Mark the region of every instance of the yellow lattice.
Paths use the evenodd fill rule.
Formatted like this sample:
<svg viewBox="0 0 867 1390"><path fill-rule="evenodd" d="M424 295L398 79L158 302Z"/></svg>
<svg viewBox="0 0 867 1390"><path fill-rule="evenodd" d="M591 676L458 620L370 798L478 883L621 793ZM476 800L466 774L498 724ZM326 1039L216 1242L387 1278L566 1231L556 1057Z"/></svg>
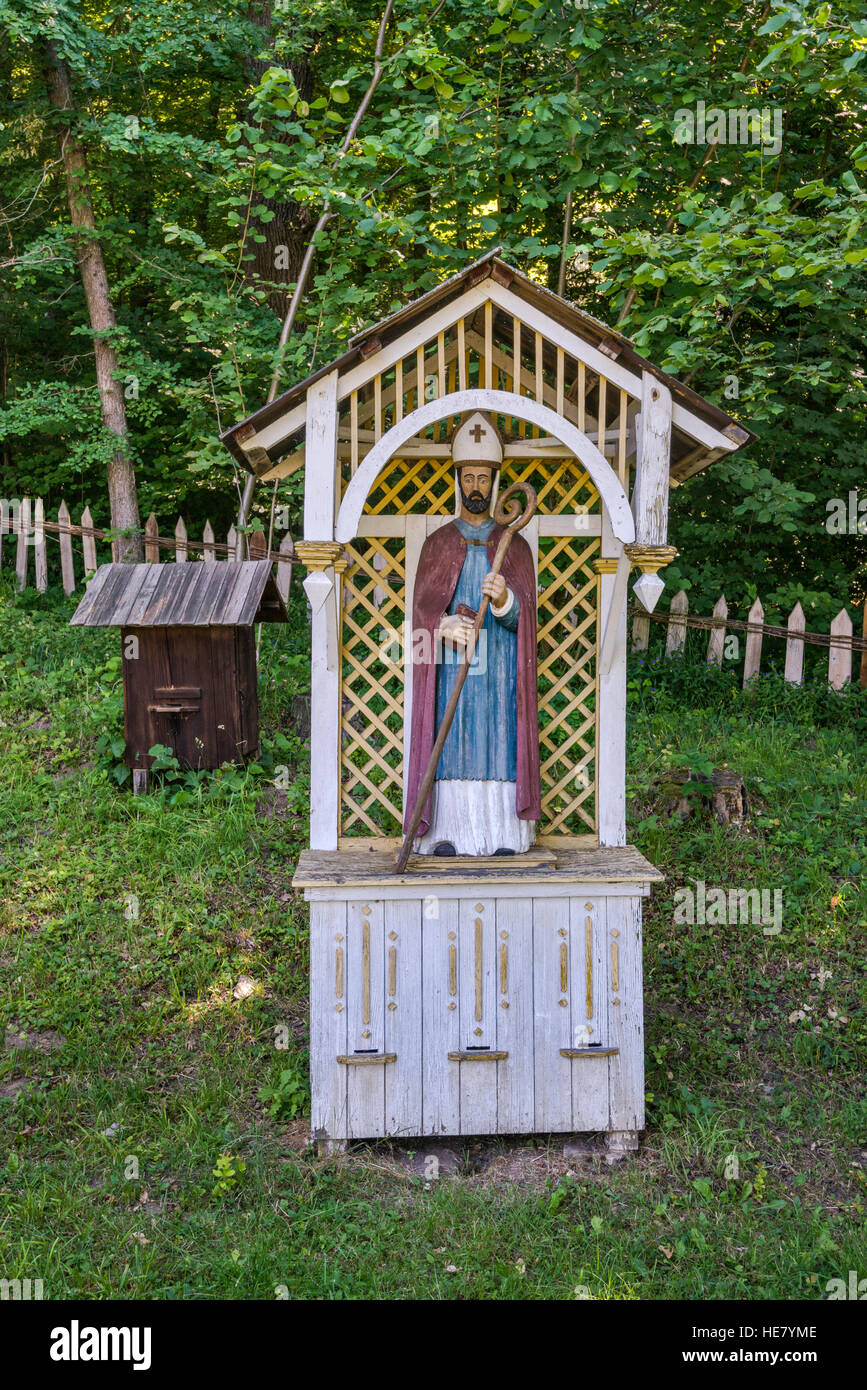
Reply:
<svg viewBox="0 0 867 1390"><path fill-rule="evenodd" d="M451 514L454 510L454 468L449 458L439 458L426 460L411 460L391 459L368 495L364 510L366 514L399 513Z"/></svg>
<svg viewBox="0 0 867 1390"><path fill-rule="evenodd" d="M538 566L538 682L542 811L541 833L565 834L595 831L596 741L596 670L597 578L591 565L600 548L599 538L540 538Z"/></svg>
<svg viewBox="0 0 867 1390"><path fill-rule="evenodd" d="M405 545L403 539L360 538L346 548L351 559L343 580L343 614L340 657L342 677L341 758L341 834L399 834L402 814L404 668L402 648L405 595Z"/></svg>
<svg viewBox="0 0 867 1390"><path fill-rule="evenodd" d="M530 482L536 493L538 514L549 514L598 511L599 495L588 474L576 460L558 460L552 467L551 460L531 459L507 459L504 463L501 476L500 490L504 491L516 482Z"/></svg>

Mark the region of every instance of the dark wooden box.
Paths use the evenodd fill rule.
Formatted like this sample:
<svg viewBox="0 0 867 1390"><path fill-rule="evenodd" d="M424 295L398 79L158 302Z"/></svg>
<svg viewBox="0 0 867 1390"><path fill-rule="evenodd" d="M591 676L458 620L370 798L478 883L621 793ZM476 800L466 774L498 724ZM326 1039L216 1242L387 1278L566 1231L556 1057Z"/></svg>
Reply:
<svg viewBox="0 0 867 1390"><path fill-rule="evenodd" d="M258 701L254 622L287 620L286 611L273 579L269 560L209 563L106 565L98 569L72 619L72 625L120 627L124 693L126 762L132 769L147 771L153 762L148 750L158 743L171 748L182 767L211 770L225 763L241 763L258 754Z"/></svg>
<svg viewBox="0 0 867 1390"><path fill-rule="evenodd" d="M122 650L130 650L129 637L137 638L138 658L123 660L126 760L130 767L151 767L148 750L156 744L169 745L182 766L196 769L215 768L226 762L242 762L258 755L258 700L254 634L253 627L151 628L122 628Z"/></svg>

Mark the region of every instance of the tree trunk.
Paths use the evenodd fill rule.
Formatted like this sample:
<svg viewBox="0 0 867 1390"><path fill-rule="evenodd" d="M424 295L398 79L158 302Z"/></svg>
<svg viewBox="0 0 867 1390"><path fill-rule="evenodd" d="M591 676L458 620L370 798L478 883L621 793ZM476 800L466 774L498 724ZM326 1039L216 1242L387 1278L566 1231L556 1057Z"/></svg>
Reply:
<svg viewBox="0 0 867 1390"><path fill-rule="evenodd" d="M282 322L288 311L292 288L297 281L311 232L317 218L312 208L292 200L282 200L257 195L257 202L275 215L265 223L251 215L248 233L249 247L245 253L245 275L249 280L269 283L282 282L286 288L269 288L267 303ZM258 84L273 61L272 0L252 0L246 15L261 31L261 48L269 57L247 56L243 63L244 75L252 87ZM291 61L291 71L300 99L306 101L313 100L314 72L311 53ZM258 232L265 240L257 243L253 238ZM270 137L272 133L266 125L262 136Z"/></svg>
<svg viewBox="0 0 867 1390"><path fill-rule="evenodd" d="M115 328L116 324L102 249L98 238L89 188L86 149L75 135L71 116L60 130L60 149L66 177L67 195L81 277L87 304L94 345L97 384L104 427L117 441L107 467L107 476L112 529L130 529L131 534L113 541L113 555L116 560L130 562L144 559L134 471L130 457L125 405L116 352L110 337L100 336ZM47 41L43 48L46 81L51 104L58 110L72 113L73 103L69 70L64 60L59 57L54 41Z"/></svg>

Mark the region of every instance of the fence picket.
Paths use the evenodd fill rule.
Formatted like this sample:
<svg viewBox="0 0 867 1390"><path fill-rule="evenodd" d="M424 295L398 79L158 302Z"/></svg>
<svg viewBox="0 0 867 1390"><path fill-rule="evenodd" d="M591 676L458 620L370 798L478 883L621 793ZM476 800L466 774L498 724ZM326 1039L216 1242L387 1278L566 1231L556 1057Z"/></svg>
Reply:
<svg viewBox="0 0 867 1390"><path fill-rule="evenodd" d="M45 592L47 588L47 559L44 523L44 503L41 497L36 499L34 513L34 557L35 585L38 592Z"/></svg>
<svg viewBox="0 0 867 1390"><path fill-rule="evenodd" d="M91 534L82 534L85 574L89 575L95 572L97 567L96 538ZM84 531L93 531L93 523L89 507L85 507L81 516L81 526Z"/></svg>
<svg viewBox="0 0 867 1390"><path fill-rule="evenodd" d="M832 643L829 649L828 681L832 688L840 690L851 678L852 672L852 647ZM844 607L832 621L830 627L831 637L840 636L850 640L853 632L853 622L847 611Z"/></svg>
<svg viewBox="0 0 867 1390"><path fill-rule="evenodd" d="M688 611L688 598L685 590L681 589L672 599L669 611L670 615L667 631L665 653L666 658L674 656L683 649L686 637L686 622L683 620Z"/></svg>
<svg viewBox="0 0 867 1390"><path fill-rule="evenodd" d="M638 614L633 618L631 651L646 651L649 645L650 621L648 617Z"/></svg>
<svg viewBox="0 0 867 1390"><path fill-rule="evenodd" d="M157 519L152 511L146 522L144 531L145 539L145 561L151 563L159 562L160 552L158 541L159 533Z"/></svg>
<svg viewBox="0 0 867 1390"><path fill-rule="evenodd" d="M278 560L276 583L278 591L285 604L288 600L292 573L292 564L288 558ZM290 535L287 531L280 544L279 551L281 556L289 554L292 550L292 541Z"/></svg>
<svg viewBox="0 0 867 1390"><path fill-rule="evenodd" d="M760 670L763 636L763 632L748 632L746 637L743 679L743 687L747 685L748 681L759 674ZM761 625L764 620L764 608L758 596L750 609L747 621L751 624Z"/></svg>
<svg viewBox="0 0 867 1390"><path fill-rule="evenodd" d="M62 500L58 509L59 538L60 558L62 583L65 594L70 595L75 589L75 582L74 563L71 534L69 529L70 525L70 514L66 502Z"/></svg>
<svg viewBox="0 0 867 1390"><path fill-rule="evenodd" d="M16 578L19 589L24 589L27 583L28 561L28 543L29 539L31 506L29 496L21 499L18 519L16 557Z"/></svg>
<svg viewBox="0 0 867 1390"><path fill-rule="evenodd" d="M187 549L187 530L182 518L179 515L175 529L175 558L177 562L186 562L188 558Z"/></svg>
<svg viewBox="0 0 867 1390"><path fill-rule="evenodd" d="M203 558L205 563L213 563L216 559L215 548L214 550L215 539L213 529L209 520L207 520L203 530Z"/></svg>
<svg viewBox="0 0 867 1390"><path fill-rule="evenodd" d="M714 607L712 617L716 620L721 620L721 626L711 628L706 659L708 663L721 665L723 657L725 640L725 621L728 615L728 606L723 594Z"/></svg>
<svg viewBox="0 0 867 1390"><path fill-rule="evenodd" d="M789 617L787 625L789 635L787 641L784 674L785 680L790 683L803 684L804 641L797 636L805 631L805 616L799 600Z"/></svg>

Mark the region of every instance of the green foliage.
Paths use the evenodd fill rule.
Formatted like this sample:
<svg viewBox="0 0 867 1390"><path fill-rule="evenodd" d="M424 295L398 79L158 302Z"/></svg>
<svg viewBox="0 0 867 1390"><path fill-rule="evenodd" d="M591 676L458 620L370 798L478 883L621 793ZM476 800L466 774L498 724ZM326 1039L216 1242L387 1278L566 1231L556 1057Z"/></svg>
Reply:
<svg viewBox="0 0 867 1390"><path fill-rule="evenodd" d="M307 834L306 813L257 777L227 798L170 802L170 791L134 798L93 765L105 704L117 695L117 634L67 627L73 604L60 593L18 595L1 586L0 951L0 1027L32 1034L35 1045L0 1055L4 1275L44 1278L46 1297L228 1299L301 1298L813 1300L861 1259L865 1197L865 986L861 964L867 913L867 770L845 697L804 688L761 703L700 661L647 677L633 669L628 711L629 837L666 875L645 902L647 1131L637 1160L614 1167L566 1157L554 1139L461 1144L464 1173L435 1181L410 1175L387 1143L355 1148L348 1163L318 1158L307 1145L308 910L290 880ZM744 776L754 813L745 831L648 812L648 787L667 766L727 765ZM771 938L752 926L684 926L674 922L673 892L696 879L784 889L783 932ZM289 729L283 670L293 677L302 636L285 626L266 636L260 673L263 740L302 783L305 749ZM141 1166L134 1183L124 1172L128 1154ZM241 974L258 988L236 999Z"/></svg>
<svg viewBox="0 0 867 1390"><path fill-rule="evenodd" d="M308 1075L308 1060L306 1054L301 1057L293 1059L290 1064L281 1066L274 1080L260 1089L259 1097L268 1107L268 1112L272 1118L279 1120L293 1119L300 1114L306 1113L309 1107L310 1095Z"/></svg>
<svg viewBox="0 0 867 1390"><path fill-rule="evenodd" d="M314 273L282 361L285 384L341 352L350 336L494 245L544 285L557 285L567 195L573 201L565 293L602 320L621 323L644 353L752 426L759 442L674 492L671 533L682 554L669 577L703 599L751 590L784 607L803 593L836 606L862 593L867 538L827 534L826 503L863 486L864 384L860 328L867 308L863 122L865 25L857 0L835 6L717 0L636 12L622 0L581 8L545 0L402 2L386 35L382 78L348 152L345 132L368 85L381 8L367 0L293 0L284 7L224 4L215 24L210 0L143 1L133 9L53 0L50 13L24 0L0 0L8 42L1 57L0 148L7 238L0 430L3 496L31 493L91 506L97 525L107 519L103 471L108 448L99 417L83 300L57 160L58 115L49 108L42 75L42 41L50 36L72 71L76 128L87 148L92 194L119 324L112 334L119 354L143 515L153 509L165 526L180 511L197 530L208 516L224 532L235 512L239 478L217 434L264 400L275 360L280 321L313 225L328 201L334 215L318 235ZM786 116L776 143L720 144L712 151L676 137L678 114L707 108L764 110ZM299 479L279 486L295 525ZM258 520L266 525L269 498L261 494Z"/></svg>
<svg viewBox="0 0 867 1390"><path fill-rule="evenodd" d="M226 1153L220 1154L212 1171L212 1175L216 1180L212 1190L212 1195L216 1197L224 1197L234 1192L246 1172L246 1161L239 1156Z"/></svg>

